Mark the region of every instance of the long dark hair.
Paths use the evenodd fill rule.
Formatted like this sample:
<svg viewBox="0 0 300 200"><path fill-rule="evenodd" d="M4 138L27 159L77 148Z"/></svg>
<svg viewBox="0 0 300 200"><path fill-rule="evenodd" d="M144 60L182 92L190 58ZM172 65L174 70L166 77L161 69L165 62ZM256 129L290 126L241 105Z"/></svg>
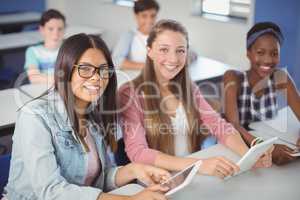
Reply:
<svg viewBox="0 0 300 200"><path fill-rule="evenodd" d="M73 35L64 41L59 51L55 66L54 85L54 89L59 93L63 100L69 119L77 137L80 139L79 120L78 122L79 117L75 107L75 97L72 91L70 82L75 65L86 50L90 48L94 48L100 50L103 54L111 70L114 70L114 67L109 50L104 41L98 36L83 34ZM108 85L103 93L96 103L89 104L89 111L85 116L88 120L101 127L101 133L103 134L106 141L115 152L117 144L116 146L115 134L116 128L115 128L117 120L116 117L116 93L117 85L116 74L115 72L110 76ZM103 108L107 111L113 111L104 113Z"/></svg>
<svg viewBox="0 0 300 200"><path fill-rule="evenodd" d="M206 136L201 132L202 121L200 120L200 113L196 106L193 95L192 83L188 71L188 62L187 59L184 68L170 81L169 88L172 93L182 102L186 114L189 127L188 130L188 147L190 152L199 151L200 145ZM160 98L144 98L145 121L152 124L146 124L146 136L150 147L172 155L175 153L174 144L174 137L173 130L169 128L161 130L159 128L155 128L156 125L164 124L170 127L171 121L169 116L161 110L160 104L162 100L161 96ZM140 88L143 93L148 96L159 95L154 87L147 85L147 83L154 83L158 85L154 69L153 61L148 55L147 58L145 67L142 72L133 82L135 88ZM160 20L153 28L149 35L147 42L147 46L151 49L153 43L159 34L160 34L167 30L180 33L185 37L188 45L188 34L186 30L179 22L172 20ZM179 88L175 87L179 84ZM151 111L158 111L154 113Z"/></svg>

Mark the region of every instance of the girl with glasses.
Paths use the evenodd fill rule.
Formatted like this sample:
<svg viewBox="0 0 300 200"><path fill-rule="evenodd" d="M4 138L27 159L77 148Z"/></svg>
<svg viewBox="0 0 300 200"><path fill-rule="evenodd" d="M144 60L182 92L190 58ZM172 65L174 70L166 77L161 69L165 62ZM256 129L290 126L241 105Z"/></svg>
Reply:
<svg viewBox="0 0 300 200"><path fill-rule="evenodd" d="M116 115L116 92L117 82L113 64L107 47L100 37L83 34L79 34L66 39L59 51L55 69L55 82L54 87L41 96L25 105L19 112L14 134L11 164L8 183L5 189L4 195L6 199L11 200L31 199L29 200L41 199L45 200L56 199L64 200L68 199L89 200L123 199L142 200L147 199L152 200L156 199L164 200L165 196L160 193L168 189L155 184L171 176L167 171L157 168L140 164L130 164L118 168L114 167L107 155L108 149L116 150L116 141L115 137L117 124ZM112 189L126 184L137 179L152 186L133 196L119 196L106 193Z"/></svg>

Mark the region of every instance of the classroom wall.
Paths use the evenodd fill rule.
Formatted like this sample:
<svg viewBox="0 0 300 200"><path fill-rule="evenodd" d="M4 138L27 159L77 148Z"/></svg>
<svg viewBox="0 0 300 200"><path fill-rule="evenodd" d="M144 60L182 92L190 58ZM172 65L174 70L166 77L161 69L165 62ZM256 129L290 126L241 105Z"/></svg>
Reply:
<svg viewBox="0 0 300 200"><path fill-rule="evenodd" d="M251 22L246 24L236 23L226 23L207 19L197 16L191 16L191 9L193 0L158 0L161 6L161 11L158 18L172 18L178 20L186 26L189 32L191 45L200 55L209 57L237 67L239 69L247 69L248 65L248 62L245 55L245 36ZM131 8L113 5L112 3L102 3L106 0L91 0L87 1L77 0L47 0L47 7L60 9L67 17L68 24L84 24L104 27L107 31L105 36L111 45L114 44L119 33L130 28L135 27L134 19Z"/></svg>
<svg viewBox="0 0 300 200"><path fill-rule="evenodd" d="M266 21L268 20L277 23L281 28L283 32L285 39L284 43L281 49L281 66L286 67L291 74L297 85L300 89L300 79L298 78L300 75L300 22L300 0L264 0L256 2L255 11L255 22Z"/></svg>
<svg viewBox="0 0 300 200"><path fill-rule="evenodd" d="M298 14L299 12L298 19L298 32L297 36L298 34L297 47L297 51L295 57L296 55L296 63L294 69L294 70L298 77L300 76L300 6L299 4L299 9ZM296 83L298 87L299 90L300 87L300 79L298 78ZM300 2L299 3L300 5Z"/></svg>

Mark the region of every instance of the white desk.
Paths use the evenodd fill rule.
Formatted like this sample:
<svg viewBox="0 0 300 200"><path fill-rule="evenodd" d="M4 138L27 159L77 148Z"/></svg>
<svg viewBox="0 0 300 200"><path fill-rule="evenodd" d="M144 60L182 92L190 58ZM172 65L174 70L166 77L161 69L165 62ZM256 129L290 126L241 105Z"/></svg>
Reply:
<svg viewBox="0 0 300 200"><path fill-rule="evenodd" d="M0 17L0 27L3 27L9 25L16 25L32 23L38 23L41 17L41 13L35 12L23 12L21 13L5 14L1 14Z"/></svg>
<svg viewBox="0 0 300 200"><path fill-rule="evenodd" d="M198 57L196 61L192 63L189 67L189 72L192 80L195 81L200 81L217 78L223 76L224 73L228 70L232 69L234 68L230 66L221 62L209 58L203 57Z"/></svg>
<svg viewBox="0 0 300 200"><path fill-rule="evenodd" d="M208 199L215 200L213 199L232 200L241 200L239 199L248 200L280 200L284 199L289 200L294 200L299 199L299 191L300 175L299 171L300 167L299 159L298 161L282 167L273 166L269 169L259 169L241 174L228 180L223 181L215 177L205 176L197 176L192 183L192 184L177 194L174 194L174 199L193 199L196 197L201 197L201 199ZM192 157L204 158L221 155L225 156L233 161L237 161L240 157L222 145L219 144L191 155Z"/></svg>
<svg viewBox="0 0 300 200"><path fill-rule="evenodd" d="M12 33L8 34L0 35L0 51L2 51L12 49L28 47L29 46L34 45L43 41L42 37L38 31L26 31L28 32ZM75 25L71 26L67 26L66 29L65 33L64 38L66 38L72 35L80 33L84 33L91 34L100 35L102 34L104 30L102 28L90 26L78 25Z"/></svg>
<svg viewBox="0 0 300 200"><path fill-rule="evenodd" d="M125 83L132 80L138 76L141 72L140 70L116 70L118 86L119 87Z"/></svg>
<svg viewBox="0 0 300 200"><path fill-rule="evenodd" d="M300 175L299 171L300 167L300 160L281 167L273 166L268 169L257 169L253 171L249 171L224 181L218 178L210 176L203 176L197 175L194 179L191 184L171 196L170 199L175 200L192 200L196 199L211 200L279 200L298 200L300 195L299 189L300 179ZM191 156L199 158L204 158L222 155L236 162L240 157L222 145L219 144L202 151L192 154ZM135 184L131 184L113 192L115 194L132 195L142 190L141 186Z"/></svg>
<svg viewBox="0 0 300 200"><path fill-rule="evenodd" d="M278 111L278 116L271 120L269 120L258 122L252 123L248 126L254 130L250 132L256 136L263 137L261 138L267 139L276 136L282 139L277 143L285 144L293 148L297 141L300 135L300 124L297 118L289 107L286 107Z"/></svg>
<svg viewBox="0 0 300 200"><path fill-rule="evenodd" d="M9 127L14 125L15 122L17 117L17 110L24 105L24 104L32 99L32 97L36 97L40 95L45 91L47 90L47 86L45 85L38 85L40 84L35 85L31 84L33 85L25 85L21 87L19 88L21 89L14 88L3 90L0 91L0 104L1 108L0 123L0 127L3 128Z"/></svg>
<svg viewBox="0 0 300 200"><path fill-rule="evenodd" d="M36 31L27 31L29 32L12 33L8 34L0 35L0 51L5 51L13 49L28 47L29 46L34 45L41 42L42 41L40 37L36 35L40 34Z"/></svg>
<svg viewBox="0 0 300 200"><path fill-rule="evenodd" d="M118 195L124 195L129 196L134 195L143 190L144 188L141 186L137 184L129 184L127 185L126 185L117 189L114 190L108 193Z"/></svg>

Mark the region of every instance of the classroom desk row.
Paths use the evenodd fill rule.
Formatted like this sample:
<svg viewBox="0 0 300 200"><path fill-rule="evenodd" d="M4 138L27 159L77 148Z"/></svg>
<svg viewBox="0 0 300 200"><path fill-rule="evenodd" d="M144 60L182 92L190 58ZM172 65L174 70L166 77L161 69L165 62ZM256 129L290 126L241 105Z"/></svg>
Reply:
<svg viewBox="0 0 300 200"><path fill-rule="evenodd" d="M37 12L19 12L17 13L1 14L0 17L0 31L12 28L16 28L21 30L23 26L27 25L28 24L38 24L40 20L41 16L41 13Z"/></svg>
<svg viewBox="0 0 300 200"><path fill-rule="evenodd" d="M274 165L270 168L259 169L248 171L224 181L215 177L198 175L194 179L191 184L182 190L170 196L172 200L192 199L196 199L223 200L254 200L280 200L284 199L289 200L295 200L300 198L299 186L300 180L300 175L299 171L300 167L300 161L299 159L291 163L280 167ZM280 143L293 145L299 136L300 123L292 111L288 106L279 111L277 117L272 120L252 123L250 127L255 130L251 131L265 139L276 136L284 140L278 142ZM223 156L237 163L240 157L220 143L207 149L192 154L188 157L207 158L215 156ZM130 184L113 191L110 193L126 195L131 195L135 194L143 189L142 186L135 184Z"/></svg>
<svg viewBox="0 0 300 200"><path fill-rule="evenodd" d="M37 31L25 31L23 32L6 34L0 35L0 52L2 53L10 50L22 48L37 44L42 42L43 40L41 34ZM84 33L91 34L100 35L104 32L103 28L90 26L78 25L71 25L66 27L64 38L66 38L72 35L80 33Z"/></svg>
<svg viewBox="0 0 300 200"><path fill-rule="evenodd" d="M300 175L299 171L300 167L300 160L299 160L284 166L279 167L274 165L270 168L259 169L248 171L239 175L226 180L222 180L216 177L200 175L197 175L189 185L171 196L170 199L175 200L180 200L184 199L189 200L195 199L212 200L257 200L280 200L284 199L289 200L295 200L300 198L299 185ZM223 156L233 161L238 161L240 157L224 146L220 144L218 144L190 155L189 157L203 158L207 158L215 156ZM130 184L113 191L110 193L124 195L131 195L135 194L143 189L142 186L135 184Z"/></svg>

